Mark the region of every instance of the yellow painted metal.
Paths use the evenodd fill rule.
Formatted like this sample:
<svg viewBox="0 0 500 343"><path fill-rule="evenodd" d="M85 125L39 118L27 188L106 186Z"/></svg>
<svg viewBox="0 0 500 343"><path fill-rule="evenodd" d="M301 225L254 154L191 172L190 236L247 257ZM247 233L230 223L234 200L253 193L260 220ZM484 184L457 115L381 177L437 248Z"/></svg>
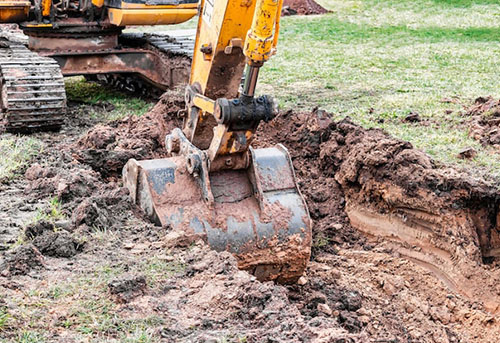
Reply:
<svg viewBox="0 0 500 343"><path fill-rule="evenodd" d="M268 60L272 53L272 51L274 40L273 32L275 27L275 23L279 17L278 9L280 9L280 0L257 0L255 11L251 28L248 32L244 48L244 54L249 59L249 63L256 64L258 65Z"/></svg>
<svg viewBox="0 0 500 343"><path fill-rule="evenodd" d="M191 71L190 84L199 84L202 94L214 99L221 97L233 98L237 96L244 65L244 57L240 48L231 48L231 54L225 54L224 49L231 45L231 41L237 39L244 41L251 24L255 7L255 1L249 0L230 1L226 0L202 0L200 17L197 29L197 34ZM217 68L223 68L226 60L243 60L242 65L235 70L230 79L221 80L217 77L220 72ZM212 58L206 58L200 50L202 45L210 45L212 49ZM213 6L216 1L218 6Z"/></svg>
<svg viewBox="0 0 500 343"><path fill-rule="evenodd" d="M50 15L51 8L52 4L52 0L42 0L41 5L42 12L42 16L44 16L45 17Z"/></svg>
<svg viewBox="0 0 500 343"><path fill-rule="evenodd" d="M100 8L104 5L104 0L92 0L92 4L97 7Z"/></svg>
<svg viewBox="0 0 500 343"><path fill-rule="evenodd" d="M30 6L30 1L0 1L0 23L14 23L24 21L28 19L29 12Z"/></svg>
<svg viewBox="0 0 500 343"><path fill-rule="evenodd" d="M284 0L279 0L279 2L277 10L277 14L276 18L274 36L273 40L272 55L273 55L276 53L279 35L280 23L281 14L283 3Z"/></svg>
<svg viewBox="0 0 500 343"><path fill-rule="evenodd" d="M193 98L193 104L197 107L201 109L203 111L210 114L213 114L215 110L215 101L204 96L199 94L196 94Z"/></svg>
<svg viewBox="0 0 500 343"><path fill-rule="evenodd" d="M164 9L181 8L186 9L190 8L195 9L193 8L198 8L198 3L176 4L178 5L154 5L142 3L125 2L123 0L118 8L130 10L131 9L142 9L147 10Z"/></svg>
<svg viewBox="0 0 500 343"><path fill-rule="evenodd" d="M165 25L182 23L192 18L198 13L197 8L186 8L168 7L170 8L158 9L120 9L110 8L108 11L108 16L111 24L118 26L135 25Z"/></svg>
<svg viewBox="0 0 500 343"><path fill-rule="evenodd" d="M24 26L31 28L49 28L53 27L53 24L49 23L34 23L36 24L30 23L28 23Z"/></svg>

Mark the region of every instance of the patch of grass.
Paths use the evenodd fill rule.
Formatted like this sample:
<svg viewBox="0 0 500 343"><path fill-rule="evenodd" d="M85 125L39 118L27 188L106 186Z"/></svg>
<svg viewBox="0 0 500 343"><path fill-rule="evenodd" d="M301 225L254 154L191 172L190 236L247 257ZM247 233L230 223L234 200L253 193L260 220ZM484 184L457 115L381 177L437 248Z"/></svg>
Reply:
<svg viewBox="0 0 500 343"><path fill-rule="evenodd" d="M36 332L32 331L23 331L14 342L19 343L42 343L46 342L46 338L42 335Z"/></svg>
<svg viewBox="0 0 500 343"><path fill-rule="evenodd" d="M151 102L122 93L93 82L88 82L82 77L73 77L65 79L66 92L69 101L84 103L92 106L91 113L91 117L104 120L111 120L120 119L132 115L140 116L146 113L155 105Z"/></svg>
<svg viewBox="0 0 500 343"><path fill-rule="evenodd" d="M43 145L41 141L34 137L28 136L18 136L6 135L0 138L0 182L11 180L17 175L23 172L28 166L30 161L36 156L43 151Z"/></svg>
<svg viewBox="0 0 500 343"><path fill-rule="evenodd" d="M489 95L500 98L500 82L497 76L500 63L500 24L498 17L500 6L498 2L481 1L464 8L465 1L452 1L448 4L441 1L426 0L417 2L406 0L396 2L384 0L345 1L321 0L320 3L334 12L319 16L300 16L283 18L278 53L262 68L258 92L271 94L279 99L281 107L307 111L318 105L339 119L348 116L365 127L381 127L393 136L409 141L435 158L445 162L478 168L500 176L498 155L469 138L461 116L465 104L471 104L476 97ZM402 119L412 111L433 123L429 126L402 123ZM475 147L479 153L475 159L465 162L456 157L459 151L467 147ZM458 99L457 103L443 102L443 98Z"/></svg>
<svg viewBox="0 0 500 343"><path fill-rule="evenodd" d="M6 310L5 308L0 308L0 332L2 332L6 327L10 316Z"/></svg>
<svg viewBox="0 0 500 343"><path fill-rule="evenodd" d="M62 205L57 197L52 197L48 202L48 207L43 207L45 208L38 209L34 217L31 221L32 224L36 224L38 222L42 220L52 222L66 218L62 210Z"/></svg>

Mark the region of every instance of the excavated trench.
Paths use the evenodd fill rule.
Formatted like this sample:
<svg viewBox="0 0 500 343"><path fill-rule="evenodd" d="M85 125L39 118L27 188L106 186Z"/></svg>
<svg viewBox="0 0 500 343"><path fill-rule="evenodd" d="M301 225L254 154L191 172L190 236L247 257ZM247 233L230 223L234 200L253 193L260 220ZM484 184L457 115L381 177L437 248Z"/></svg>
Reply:
<svg viewBox="0 0 500 343"><path fill-rule="evenodd" d="M313 260L324 252L333 253L337 246L354 246L369 250L375 242L382 242L400 256L430 271L452 291L482 302L491 313L499 312L500 272L497 266L500 259L500 195L497 181L482 179L468 172L441 165L422 152L413 148L410 143L392 138L378 129L367 130L346 119L334 123L325 112L295 113L290 111L281 114L269 124L261 126L254 143L257 148L282 143L289 149L301 188L305 196L313 221ZM182 101L169 99L165 96L149 114L141 118L130 118L94 128L73 147L73 155L78 161L88 165L105 177L115 177L129 158L142 159L160 157L163 152L163 137L171 128L181 125L176 113L183 107Z"/></svg>
<svg viewBox="0 0 500 343"><path fill-rule="evenodd" d="M289 149L300 188L306 199L313 222L313 243L311 260L304 279L298 284L285 287L271 283L252 283L248 274L235 271L236 261L228 254L209 253L205 246L193 259L203 266L191 266L191 257L187 258L187 270L164 281L175 291L140 290L137 300L123 306L130 306L130 314L154 312L173 320L168 328L179 328L179 332L167 332L174 337L206 334L217 328L239 328L257 343L262 337L279 336L285 341L338 342L395 341L399 337L407 341L430 342L496 342L499 331L498 321L500 298L500 198L497 180L487 180L467 171L441 165L406 142L392 138L380 130L363 128L346 119L334 123L326 112L318 111L299 113L289 111L281 114L269 123L260 127L253 144L256 148L282 143ZM189 256L195 252L185 248L190 242L163 228L155 228L144 221L141 213L129 203L126 189L120 186L121 169L128 159L162 158L165 153L163 142L166 134L182 123L177 113L184 108L182 94L167 92L149 114L96 125L87 122L88 133L81 135L81 127L61 141L59 136L51 140L43 156L26 171L23 182L25 202L57 197L68 217L67 222L46 224L25 228L26 242L17 249L9 250L0 264L0 275L10 278L40 273L50 278L44 271L69 259L78 268L111 258L117 265L130 258L138 248L151 240L160 247L154 254L164 254L164 243L173 247L174 254ZM93 237L97 229L119 234L118 245L103 249L100 242L80 237ZM220 321L193 331L187 327L206 320L205 311L215 311ZM173 315L157 310L158 302L175 303ZM211 266L213 259L222 259L232 267ZM17 207L4 206L8 216L13 217ZM247 283L258 291L246 292ZM206 308L199 310L195 297ZM80 115L75 115L75 124L80 125ZM143 280L132 274L130 281ZM136 247L128 248L132 238Z"/></svg>

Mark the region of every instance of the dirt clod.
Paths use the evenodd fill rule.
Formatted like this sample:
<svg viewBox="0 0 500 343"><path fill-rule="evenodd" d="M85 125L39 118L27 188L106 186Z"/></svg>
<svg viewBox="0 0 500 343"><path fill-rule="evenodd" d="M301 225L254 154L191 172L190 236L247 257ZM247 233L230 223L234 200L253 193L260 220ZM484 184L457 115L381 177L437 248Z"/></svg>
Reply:
<svg viewBox="0 0 500 343"><path fill-rule="evenodd" d="M470 128L469 135L473 138L477 140L483 145L488 145L493 147L496 151L500 153L500 100L489 97L480 97L475 100L473 105L467 109L466 114L468 118L468 124Z"/></svg>
<svg viewBox="0 0 500 343"><path fill-rule="evenodd" d="M43 258L42 256L36 247L30 244L22 245L9 252L5 255L0 263L0 273L2 276L23 275L28 274L31 270L36 269L40 269L44 267Z"/></svg>
<svg viewBox="0 0 500 343"><path fill-rule="evenodd" d="M458 153L457 157L461 159L471 159L477 156L477 152L478 151L471 147L469 147L462 150Z"/></svg>
<svg viewBox="0 0 500 343"><path fill-rule="evenodd" d="M65 231L58 231L56 232L48 232L38 236L33 240L33 245L36 246L41 253L46 256L55 257L60 257L67 258L72 257L82 250L83 244L72 236L69 232Z"/></svg>
<svg viewBox="0 0 500 343"><path fill-rule="evenodd" d="M122 303L126 303L139 296L144 295L147 287L146 278L142 275L126 275L118 279L112 281L108 284L108 288L111 294L117 302Z"/></svg>
<svg viewBox="0 0 500 343"><path fill-rule="evenodd" d="M55 231L54 230L54 225L50 222L46 220L41 220L27 226L25 230L25 234L26 238L31 239L33 239L46 233Z"/></svg>

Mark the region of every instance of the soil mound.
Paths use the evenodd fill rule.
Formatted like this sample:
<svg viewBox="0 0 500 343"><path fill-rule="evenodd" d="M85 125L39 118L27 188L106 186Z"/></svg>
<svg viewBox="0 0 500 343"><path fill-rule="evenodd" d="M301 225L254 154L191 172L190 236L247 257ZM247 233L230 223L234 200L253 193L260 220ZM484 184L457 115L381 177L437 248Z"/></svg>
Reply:
<svg viewBox="0 0 500 343"><path fill-rule="evenodd" d="M289 15L308 15L321 14L328 13L328 11L316 2L313 0L284 0L282 11L282 15L286 16Z"/></svg>
<svg viewBox="0 0 500 343"><path fill-rule="evenodd" d="M473 105L467 110L466 115L471 117L470 124L470 130L469 135L473 138L477 140L483 145L488 145L493 146L500 154L500 100L489 97L480 97L475 100Z"/></svg>
<svg viewBox="0 0 500 343"><path fill-rule="evenodd" d="M105 177L121 174L122 168L129 159L148 159L158 157L165 153L164 148L164 138L172 129L181 125L181 121L176 114L185 107L177 93L167 92L161 98L154 108L144 116L140 117L131 116L126 118L95 126L72 147L73 157L80 162L88 165Z"/></svg>
<svg viewBox="0 0 500 343"><path fill-rule="evenodd" d="M346 119L339 122L332 122L325 113L294 114L289 112L279 116L269 125L262 128L259 142L274 143L282 142L290 148L295 168L315 222L313 235L317 247L332 250L332 242L359 244L366 249L370 249L370 244L353 232L352 227L385 242L401 255L418 264L433 271L436 277L454 291L482 300L491 311L498 311L499 299L495 296L500 289L495 283L500 276L498 269L493 275L479 266L498 260L500 248L500 196L498 185L474 178L471 174L438 165L422 152L412 148L410 143L395 139L376 129L366 130ZM488 286L474 288L470 282L471 277Z"/></svg>

